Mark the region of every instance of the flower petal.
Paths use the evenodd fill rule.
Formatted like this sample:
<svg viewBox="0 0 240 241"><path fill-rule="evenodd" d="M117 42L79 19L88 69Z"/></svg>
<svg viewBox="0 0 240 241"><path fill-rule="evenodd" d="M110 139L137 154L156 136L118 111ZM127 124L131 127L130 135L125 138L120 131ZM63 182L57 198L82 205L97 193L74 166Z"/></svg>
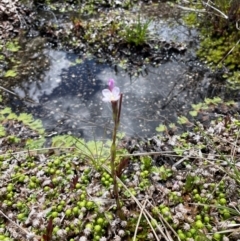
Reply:
<svg viewBox="0 0 240 241"><path fill-rule="evenodd" d="M112 92L108 89L103 89L102 92L103 96L106 97L111 97L112 96Z"/></svg>
<svg viewBox="0 0 240 241"><path fill-rule="evenodd" d="M114 79L109 79L108 84L110 90L112 91L114 87Z"/></svg>
<svg viewBox="0 0 240 241"><path fill-rule="evenodd" d="M120 97L120 89L118 87L114 87L111 92L109 89L106 89L102 90L103 98L102 100L105 102L118 101Z"/></svg>
<svg viewBox="0 0 240 241"><path fill-rule="evenodd" d="M119 87L115 87L112 89L112 93L115 97L115 95L119 95L120 94L120 90Z"/></svg>
<svg viewBox="0 0 240 241"><path fill-rule="evenodd" d="M117 96L113 96L111 101L118 101L120 99L120 95L115 95Z"/></svg>
<svg viewBox="0 0 240 241"><path fill-rule="evenodd" d="M103 98L102 100L105 102L111 102L112 96L112 92L108 89L104 89L102 90Z"/></svg>
<svg viewBox="0 0 240 241"><path fill-rule="evenodd" d="M114 87L112 91L112 101L116 101L120 99L120 89L118 87Z"/></svg>
<svg viewBox="0 0 240 241"><path fill-rule="evenodd" d="M111 102L111 99L105 97L101 100L104 102Z"/></svg>

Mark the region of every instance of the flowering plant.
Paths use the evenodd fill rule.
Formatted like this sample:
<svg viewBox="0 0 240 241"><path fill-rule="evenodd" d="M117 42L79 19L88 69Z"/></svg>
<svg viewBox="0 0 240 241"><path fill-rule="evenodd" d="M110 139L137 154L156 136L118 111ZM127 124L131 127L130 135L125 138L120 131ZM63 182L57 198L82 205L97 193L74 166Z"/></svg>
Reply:
<svg viewBox="0 0 240 241"><path fill-rule="evenodd" d="M114 122L116 130L117 130L118 127L120 122L121 107L122 101L122 95L120 92L120 91L119 87L115 86L114 80L112 79L111 78L108 82L108 89L104 89L102 90L103 98L102 100L105 102L111 102L112 105L113 117ZM114 133L113 134L114 136Z"/></svg>
<svg viewBox="0 0 240 241"><path fill-rule="evenodd" d="M103 101L106 102L111 102L112 106L113 119L114 123L114 127L112 136L111 155L111 174L113 179L114 195L116 201L118 214L121 216L121 206L120 204L118 192L117 177L115 166L116 152L116 142L117 130L119 126L120 120L121 109L122 99L122 95L120 91L119 87L116 87L113 79L108 80L108 89L106 89L102 90L103 97Z"/></svg>
<svg viewBox="0 0 240 241"><path fill-rule="evenodd" d="M118 101L120 98L120 90L119 88L114 86L114 80L112 79L111 78L108 82L108 84L109 88L107 89L102 90L102 93L104 97L103 96L103 101L106 102Z"/></svg>

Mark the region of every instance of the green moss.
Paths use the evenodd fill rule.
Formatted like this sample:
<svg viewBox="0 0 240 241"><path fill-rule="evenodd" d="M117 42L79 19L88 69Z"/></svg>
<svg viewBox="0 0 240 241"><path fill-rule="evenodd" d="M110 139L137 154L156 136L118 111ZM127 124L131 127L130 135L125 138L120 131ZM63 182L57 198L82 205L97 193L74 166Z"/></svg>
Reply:
<svg viewBox="0 0 240 241"><path fill-rule="evenodd" d="M238 88L239 90L240 86L240 71L235 71L231 76L227 76L229 85L234 89Z"/></svg>
<svg viewBox="0 0 240 241"><path fill-rule="evenodd" d="M201 34L201 41L200 46L197 52L198 57L202 60L207 62L213 70L218 69L224 67L229 69L232 73L225 75L225 78L229 79L228 83L231 83L231 87L235 87L235 89L239 87L240 83L234 72L240 68L240 49L239 44L240 34L236 27L236 23L240 16L240 5L237 1L219 0L214 1L214 7L223 13L217 15L214 9L207 7L207 5L201 3L201 1L197 1L197 6L194 4L190 5L190 7L196 9L205 10L206 14L199 15L198 12L192 12L188 14L183 18L188 25L193 26L199 26ZM223 14L229 17L225 18Z"/></svg>

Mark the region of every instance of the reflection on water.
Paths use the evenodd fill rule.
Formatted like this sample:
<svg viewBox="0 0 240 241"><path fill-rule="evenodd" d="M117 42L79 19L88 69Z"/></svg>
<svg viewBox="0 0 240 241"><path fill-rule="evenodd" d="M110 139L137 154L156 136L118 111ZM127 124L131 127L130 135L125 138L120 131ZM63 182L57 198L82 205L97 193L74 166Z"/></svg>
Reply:
<svg viewBox="0 0 240 241"><path fill-rule="evenodd" d="M105 64L98 64L92 59L82 59L82 64L76 64L77 56L73 54L67 54L63 52L49 49L44 51L50 60L50 67L45 73L44 79L40 81L30 82L27 80L21 83L21 87L15 87L14 91L22 98L27 97L33 100L35 104L25 102L25 108L20 111L30 111L38 118L42 119L45 126L49 131L56 131L59 133L72 133L89 138L98 137L103 136L104 133L109 134L112 127L110 105L102 102L102 97L101 92L107 85L108 78L114 78L124 95L121 120L121 130L130 135L153 135L156 127L161 123L168 123L176 120L177 115L185 110L192 102L200 100L199 91L201 84L201 80L194 86L195 73L189 73L187 66L178 62L170 61L158 67L147 67L147 71L145 76L142 75L131 79L125 72L120 70L117 72Z"/></svg>
<svg viewBox="0 0 240 241"><path fill-rule="evenodd" d="M49 70L45 71L44 79L39 85L39 81L33 81L29 83L29 81L23 82L21 87L17 86L14 90L16 94L17 93L19 97L24 98L28 97L37 103L39 103L40 98L44 95L51 95L54 89L58 87L60 85L61 79L61 73L64 68L67 69L73 63L67 59L66 56L67 55L64 51L45 50L43 53L48 57L51 63ZM23 90L28 89L27 93ZM41 66L36 66L39 67Z"/></svg>
<svg viewBox="0 0 240 241"><path fill-rule="evenodd" d="M172 41L180 43L186 43L190 41L192 41L197 38L197 33L196 29L191 29L183 24L178 23L173 19L168 19L167 21L164 19L160 19L152 21L151 22L149 28L150 31L154 33L154 35L162 36L161 37L161 39L167 42L172 42ZM183 20L178 20L181 21Z"/></svg>
<svg viewBox="0 0 240 241"><path fill-rule="evenodd" d="M27 62L33 60L32 68L21 79L9 84L9 89L14 91L23 101L10 95L9 102L15 111L30 112L37 118L41 118L47 131L61 133L71 133L89 139L101 137L105 134L110 135L112 127L112 115L110 105L102 102L101 90L107 87L108 78L114 78L123 93L123 101L121 121L121 130L130 135L149 136L154 135L156 126L161 123L165 124L176 121L177 116L187 114L190 104L202 101L207 97L213 97L217 91L210 85L211 80L203 69L193 62L194 50L189 47L196 41L197 32L169 19L158 19L151 22L149 30L167 42L180 42L187 45L187 51L186 55L179 55L158 67L146 66L145 71L141 76L130 78L123 70L111 68L108 64L99 64L93 59L64 52L50 49L45 49L42 55L43 39L38 37L30 41L29 51L22 51ZM40 46L39 41L42 45L37 54L34 50L36 46ZM37 57L31 58L35 53ZM217 82L216 90L219 88ZM44 61L47 56L48 61Z"/></svg>

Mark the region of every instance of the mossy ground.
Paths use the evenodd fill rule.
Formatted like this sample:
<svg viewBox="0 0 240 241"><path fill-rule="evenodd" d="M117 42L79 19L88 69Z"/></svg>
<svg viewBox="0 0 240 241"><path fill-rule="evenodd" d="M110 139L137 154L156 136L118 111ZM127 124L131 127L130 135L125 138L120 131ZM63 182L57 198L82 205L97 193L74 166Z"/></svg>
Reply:
<svg viewBox="0 0 240 241"><path fill-rule="evenodd" d="M184 17L186 23L193 26L199 28L201 34L200 39L200 45L197 54L200 59L205 62L211 67L213 71L221 69L224 73L222 76L234 90L240 88L240 71L239 73L240 65L240 52L239 45L240 33L237 22L240 15L240 7L239 2L235 1L215 1L215 7L224 14L226 14L226 18L219 13L218 14L212 9L207 7L200 2L202 1L197 1L189 6L193 9Z"/></svg>
<svg viewBox="0 0 240 241"><path fill-rule="evenodd" d="M89 142L70 136L59 136L52 138L50 146L45 146L46 135L40 121L34 120L32 116L25 114L17 115L8 108L2 108L0 115L1 126L0 131L1 154L0 161L0 240L10 240L14 241L25 240L59 240L63 241L92 240L96 241L113 240L175 240L198 241L202 240L223 241L229 240L234 241L239 239L240 179L239 162L240 144L239 140L240 126L239 115L222 114L214 115L208 126L183 116L179 117L179 124L191 126L191 130L178 135L174 134L174 128L181 128L177 125L171 125L171 131L166 127L159 129L165 133L151 139L134 142L119 138L116 168L118 172L119 194L124 215L123 221L117 216L109 165L110 142ZM204 104L196 105L190 114L194 117L200 113L206 121L209 115L204 115L209 109L216 110L219 104L225 108L236 105L232 103L227 105L221 100L207 100ZM11 77L15 72L5 72ZM15 49L17 45L13 45L10 49ZM81 29L81 24L77 23L78 28Z"/></svg>
<svg viewBox="0 0 240 241"><path fill-rule="evenodd" d="M1 145L2 151L0 159L0 183L1 217L0 222L1 240L132 240L133 235L138 240L171 240L167 235L174 240L238 240L240 180L239 162L240 144L239 138L240 130L240 121L239 116L219 115L213 118L210 124L205 126L200 123L191 122L192 130L178 135L170 134L161 135L148 141L141 141L135 144L119 138L118 147L117 162L119 193L125 219L121 220L117 216L112 187L112 178L109 171L109 164L110 142L89 142L69 136L58 136L53 138L50 147L44 147L44 131L39 122L24 114L20 116L15 115L8 109L1 109ZM220 99L208 100L204 103L194 106L193 115L207 112L223 104ZM190 122L183 122L182 116L178 123L190 125ZM28 143L35 143L35 148L29 149ZM233 102L228 105L236 106Z"/></svg>

